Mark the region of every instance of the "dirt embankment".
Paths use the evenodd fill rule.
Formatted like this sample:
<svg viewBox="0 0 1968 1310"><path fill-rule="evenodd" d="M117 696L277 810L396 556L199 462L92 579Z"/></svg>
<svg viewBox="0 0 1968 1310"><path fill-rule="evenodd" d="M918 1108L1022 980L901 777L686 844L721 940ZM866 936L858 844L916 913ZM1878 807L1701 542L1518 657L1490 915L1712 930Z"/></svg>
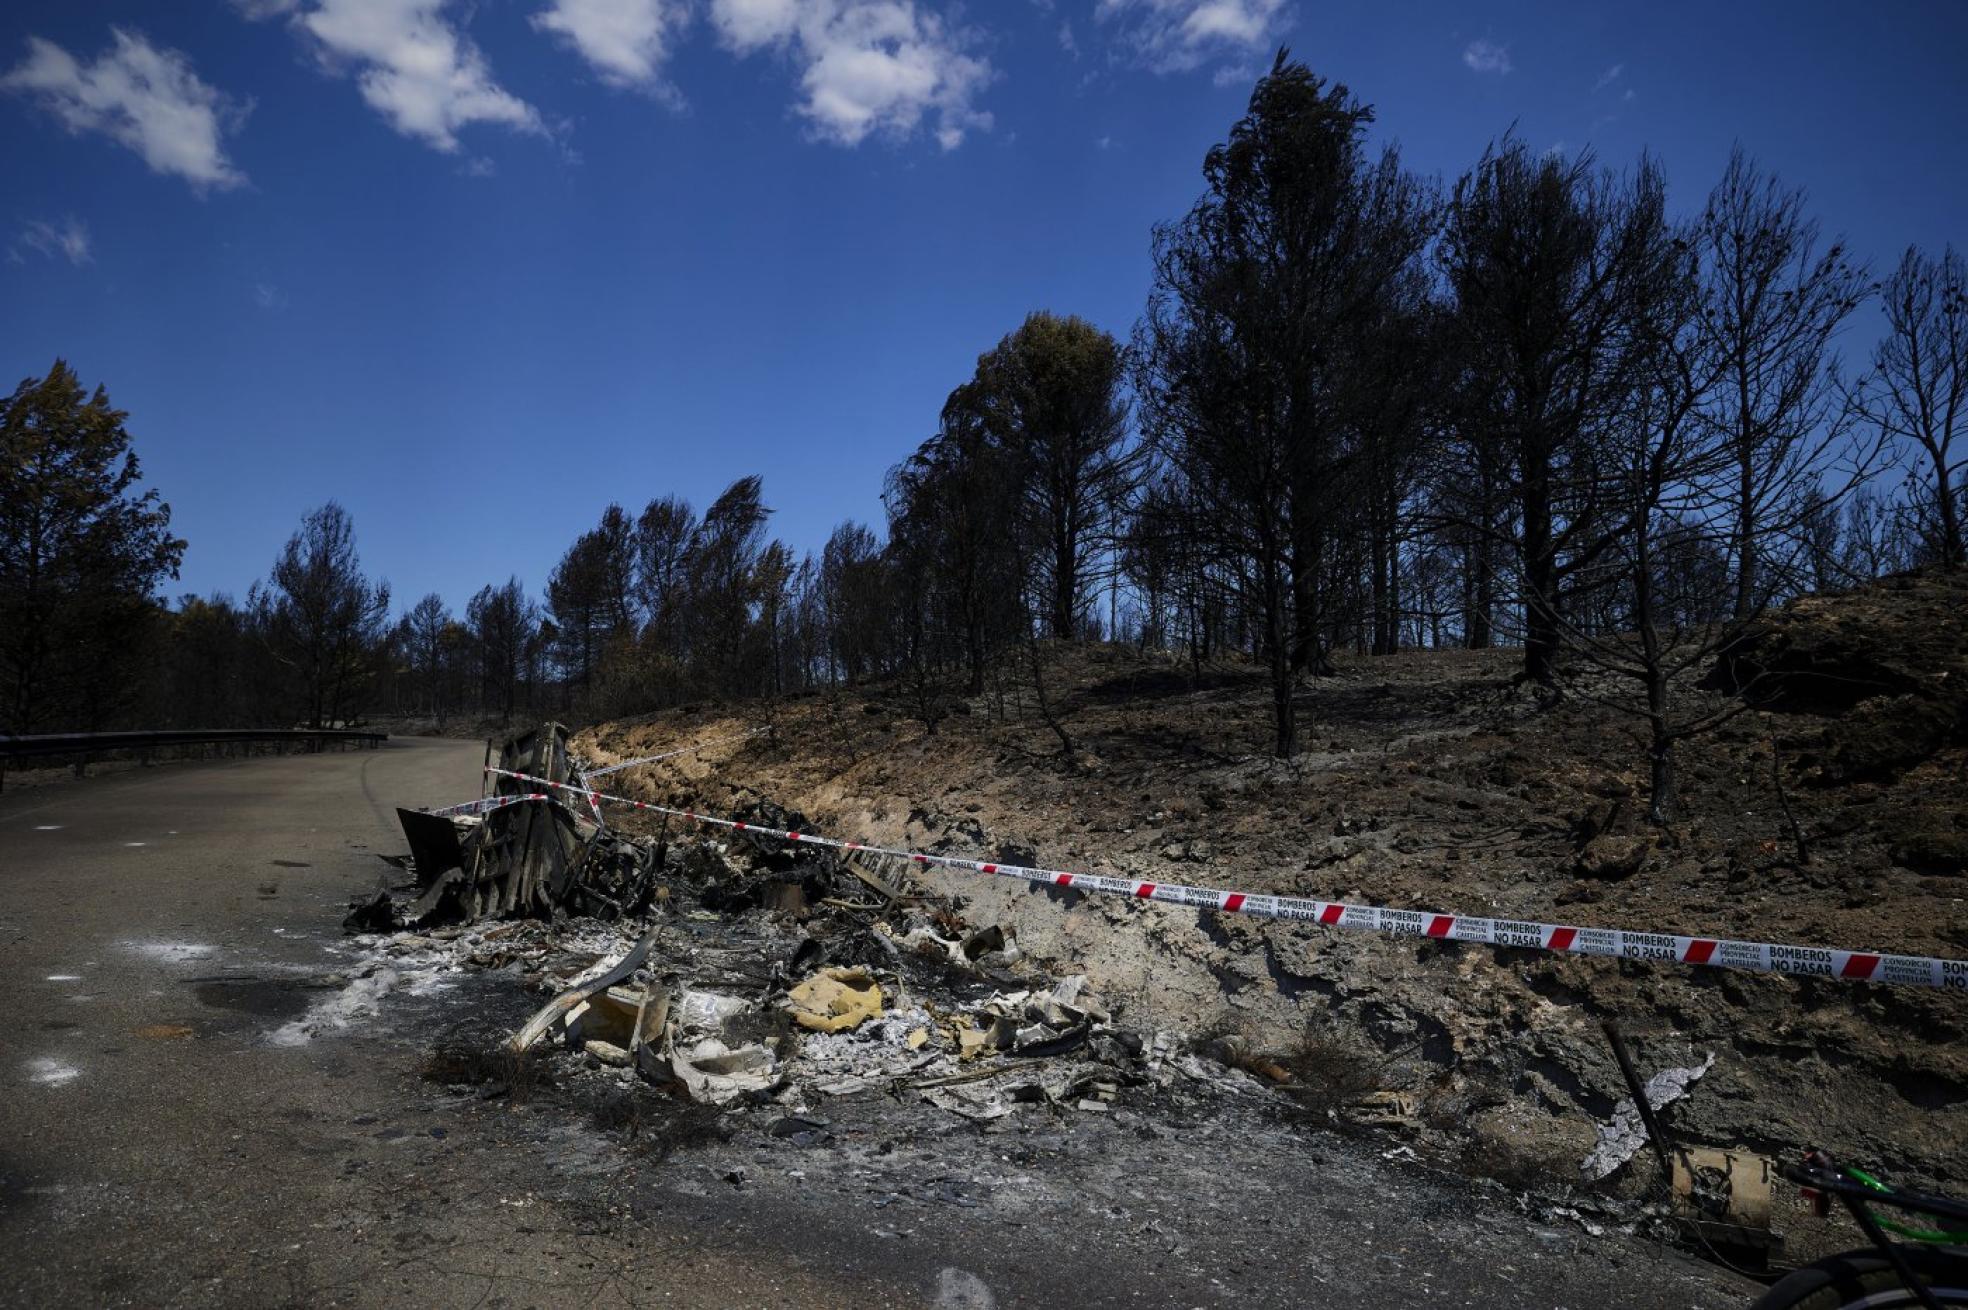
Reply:
<svg viewBox="0 0 1968 1310"><path fill-rule="evenodd" d="M1267 702L1261 672L1230 664L1201 669L1107 647L1058 655L1047 688L1077 751L1069 764L1024 690L1009 686L962 704L930 734L901 688L859 688L778 705L773 736L619 774L619 790L717 813L767 801L799 812L819 830L848 838L1119 875L1451 912L1960 958L1968 955L1967 579L1959 573L1916 576L1845 597L1812 597L1786 608L1695 696L1753 695L1760 706L1683 748L1684 819L1665 835L1644 823L1645 759L1627 719L1576 696L1550 704L1511 689L1512 652L1423 652L1348 661L1299 693L1306 753L1289 764L1266 758ZM1440 942L1387 939L933 872L920 875L938 891L963 896L968 920L1013 927L1026 954L1059 972L1084 971L1101 991L1159 1025L1243 1035L1254 1047L1368 1071L1379 1086L1415 1093L1423 1149L1502 1177L1577 1180L1579 1163L1623 1090L1598 1024L1620 1018L1648 1068L1717 1062L1674 1118L1690 1140L1787 1154L1807 1143L1935 1185L1968 1177L1968 998L1955 993L1576 958ZM577 745L608 762L728 735L762 718L756 706L681 711L595 727Z"/></svg>

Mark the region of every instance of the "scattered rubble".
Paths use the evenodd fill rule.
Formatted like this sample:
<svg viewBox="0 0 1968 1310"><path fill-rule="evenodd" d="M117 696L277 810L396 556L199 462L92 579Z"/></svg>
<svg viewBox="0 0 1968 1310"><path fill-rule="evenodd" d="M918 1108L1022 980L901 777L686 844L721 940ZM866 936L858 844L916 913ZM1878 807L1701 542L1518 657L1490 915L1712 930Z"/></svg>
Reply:
<svg viewBox="0 0 1968 1310"><path fill-rule="evenodd" d="M407 907L384 893L353 907L346 928L370 935L408 928L378 943L388 958L448 951L458 964L517 973L552 996L506 1043L503 1060L481 1059L474 1067L508 1069L519 1059L558 1061L589 1076L645 1082L686 1101L721 1108L775 1107L796 1133L817 1131L810 1109L827 1098L906 1093L960 1118L988 1124L1028 1105L1060 1113L1104 1113L1131 1089L1182 1086L1244 1096L1260 1089L1245 1057L1166 1031L1134 1031L1079 973L1052 978L1026 962L1011 929L965 921L958 902L907 886L907 870L869 867L881 857L846 858L826 848L797 849L733 832L731 841L688 839L671 852L660 839L623 837L556 800L526 799L525 781L510 779L482 801L443 812L404 811L421 896ZM500 766L553 781L582 777L558 724L504 743ZM770 826L802 827L803 819L758 802L754 818ZM1374 1122L1398 1101L1365 1103L1361 1122ZM370 967L363 978L388 978L389 967Z"/></svg>
<svg viewBox="0 0 1968 1310"><path fill-rule="evenodd" d="M865 1139L870 1116L901 1134L937 1134L897 1108L910 1105L960 1131L1056 1131L1087 1115L1119 1121L1144 1140L1178 1135L1170 1123L1259 1116L1291 1134L1334 1130L1397 1136L1387 1159L1423 1161L1425 1088L1378 1085L1387 1066L1331 1047L1271 1053L1233 1035L1198 1037L1135 1023L1130 1006L1101 996L1082 973L1053 977L1017 953L1015 938L997 926L966 923L956 902L921 890L900 868L879 871L895 895L886 905L851 909L864 877L826 849L805 848L789 869L783 852L739 840L680 847L645 915L635 922L568 917L480 924L365 939L373 954L394 957L447 954L454 966L506 972L548 999L491 1052L445 1047L433 1056L433 1076L447 1083L491 1083L500 1092L548 1082L606 1107L639 1093L671 1107L649 1131L666 1154L679 1139L727 1141L746 1124L762 1150L840 1149L841 1132ZM1657 1209L1584 1193L1554 1176L1531 1209L1591 1233L1632 1232ZM770 909L746 888L787 878L817 893L797 911ZM924 1184L923 1196L940 1204L974 1205L969 1184L948 1175ZM1710 1066L1668 1071L1653 1081L1660 1105ZM610 1122L645 1123L646 1109L611 1113ZM748 1186L750 1166L726 1170L731 1186ZM1322 1070L1320 1060L1355 1066Z"/></svg>
<svg viewBox="0 0 1968 1310"><path fill-rule="evenodd" d="M1179 1036L1127 1032L1081 974L1052 979L1023 966L1015 934L996 924L970 925L951 900L905 889L903 877L819 847L796 850L736 832L730 842L689 839L672 854L660 839L623 837L566 804L525 791L535 783L506 778L483 800L444 811L402 811L420 896L405 906L385 892L354 906L344 926L354 934L397 932L382 952L391 958L449 949L462 964L520 972L553 995L506 1043L505 1060L571 1060L591 1074L646 1082L686 1101L714 1107L774 1105L800 1112L819 1099L904 1091L963 1118L988 1123L1025 1104L1101 1113L1128 1087L1179 1078L1205 1083L1242 1076L1179 1050ZM505 742L500 767L555 782L583 777L559 724ZM760 803L755 817L774 826L800 826L801 819ZM376 965L361 978L387 981L392 969Z"/></svg>
<svg viewBox="0 0 1968 1310"><path fill-rule="evenodd" d="M703 1105L774 1104L799 1111L817 1099L906 1090L966 1118L988 1122L1025 1103L1098 1111L1114 1100L1122 1086L1152 1080L1143 1056L1161 1060L1173 1043L1166 1035L1158 1043L1115 1028L1109 1009L1077 975L1002 990L965 952L961 940L943 938L913 917L934 914L948 924L949 910L902 909L903 933L886 921L851 922L852 910L800 916L756 907L724 916L686 912L577 974L508 1043L514 1055L536 1048L584 1054L593 1066L620 1070ZM797 964L823 958L874 954L883 962L823 966L800 976ZM543 964L553 951L553 929L542 924L534 949ZM501 937L486 962L513 963L511 939ZM685 864L714 868L732 855L715 849ZM724 889L715 884L686 889L700 899L719 899ZM771 963L764 972L737 966L734 956ZM1185 1075L1206 1081L1216 1076L1197 1063ZM1000 963L1004 951L980 951ZM1163 1064L1164 1079L1181 1067Z"/></svg>
<svg viewBox="0 0 1968 1310"><path fill-rule="evenodd" d="M1589 1019L1601 1005L1642 1004L1672 1021L1648 1039L1648 1066L1696 1078L1711 1068L1725 1017L1805 985L1756 978L1705 983L1599 962L1537 961L1442 943L1390 944L952 875L734 832L717 841L618 815L634 837L556 801L510 802L533 784L507 779L480 814L419 816L444 822L446 834L426 831L416 864L425 906L367 908L355 931L411 922L461 965L504 972L550 1001L488 1067L607 1095L647 1097L669 1114L751 1126L775 1149L801 1149L837 1138L863 1105L903 1106L958 1133L993 1133L1098 1116L1151 1136L1200 1112L1265 1116L1292 1127L1379 1135L1393 1158L1451 1163L1539 1194L1532 1211L1608 1232L1648 1221L1632 1171L1579 1172L1617 1083ZM786 831L813 827L757 790L816 809L834 831L933 850L997 851L1000 861L1034 863L1032 831L1058 824L1064 862L1092 845L1110 867L1151 872L1174 860L1279 869L1277 889L1338 895L1391 882L1414 900L1510 912L1548 893L1560 902L1654 905L1666 875L1702 886L1701 919L1732 926L1717 889L1735 874L1639 836L1629 784L1603 766L1565 775L1579 813L1545 781L1532 732L1509 706L1477 722L1309 755L1296 767L1219 755L1179 793L1146 764L1135 782L1119 767L1128 734L1110 733L1109 762L1070 785L1109 788L1089 803L1015 755L998 782L929 740L907 753L854 746L852 778L819 752L781 758L727 783L680 761L649 798L683 806L719 799L718 812ZM1746 1141L1744 1071L1760 1059L1794 1065L1800 1045L1764 1024L1755 1047L1723 1045L1719 1067L1676 1125L1693 1140ZM553 780L581 777L563 731L550 724L499 752L507 768ZM949 774L947 809L891 807L889 794L930 795L904 767ZM1926 997L1865 1001L1896 1026L1943 1012ZM1922 1095L1928 1070L1913 1064L1906 1096ZM1437 804L1456 827L1421 829Z"/></svg>

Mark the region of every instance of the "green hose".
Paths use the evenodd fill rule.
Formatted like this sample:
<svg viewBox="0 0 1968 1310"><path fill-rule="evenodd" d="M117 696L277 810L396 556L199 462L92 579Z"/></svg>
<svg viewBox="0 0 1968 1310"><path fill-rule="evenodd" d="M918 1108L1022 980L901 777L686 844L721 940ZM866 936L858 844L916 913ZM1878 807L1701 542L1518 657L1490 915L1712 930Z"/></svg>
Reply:
<svg viewBox="0 0 1968 1310"><path fill-rule="evenodd" d="M1968 1242L1968 1231L1916 1228L1876 1214L1873 1218L1883 1229L1910 1240L1939 1244L1956 1244ZM1894 1190L1878 1179L1860 1169L1846 1168L1841 1172L1875 1192L1891 1195Z"/></svg>

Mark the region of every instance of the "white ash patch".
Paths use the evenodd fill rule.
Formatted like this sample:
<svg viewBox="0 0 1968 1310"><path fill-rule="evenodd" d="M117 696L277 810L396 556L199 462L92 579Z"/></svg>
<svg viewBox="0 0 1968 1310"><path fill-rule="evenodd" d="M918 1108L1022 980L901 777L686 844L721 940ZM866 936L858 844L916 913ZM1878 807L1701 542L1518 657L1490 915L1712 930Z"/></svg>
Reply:
<svg viewBox="0 0 1968 1310"><path fill-rule="evenodd" d="M300 1047L319 1037L345 1031L360 1022L379 1017L384 999L395 993L421 998L446 989L459 968L447 950L433 948L433 944L385 938L352 972L348 985L313 1002L306 1013L273 1031L268 1039L273 1046Z"/></svg>
<svg viewBox="0 0 1968 1310"><path fill-rule="evenodd" d="M793 1067L815 1090L828 1095L851 1094L906 1073L954 1067L954 1060L931 1043L916 1051L907 1045L910 1034L919 1030L934 1031L935 1020L920 1006L905 1010L891 1011L852 1030L831 1034L802 1032Z"/></svg>
<svg viewBox="0 0 1968 1310"><path fill-rule="evenodd" d="M154 962L174 965L209 959L217 953L217 947L210 944L150 939L122 941L122 948Z"/></svg>
<svg viewBox="0 0 1968 1310"><path fill-rule="evenodd" d="M74 1066L52 1058L37 1058L27 1062L28 1075L31 1082L41 1085L52 1086L64 1085L80 1076L80 1070Z"/></svg>

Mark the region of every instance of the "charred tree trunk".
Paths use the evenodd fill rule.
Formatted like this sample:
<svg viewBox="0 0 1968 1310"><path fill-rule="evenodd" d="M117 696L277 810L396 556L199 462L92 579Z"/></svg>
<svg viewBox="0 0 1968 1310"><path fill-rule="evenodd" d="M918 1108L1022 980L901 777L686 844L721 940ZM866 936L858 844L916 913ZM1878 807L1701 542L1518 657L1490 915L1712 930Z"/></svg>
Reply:
<svg viewBox="0 0 1968 1310"><path fill-rule="evenodd" d="M1326 637L1321 625L1325 610L1321 573L1324 565L1324 542L1316 532L1307 532L1297 551L1292 554L1290 585L1291 632L1288 641L1284 643L1286 664L1291 675L1308 672L1316 676L1328 676L1333 672ZM1284 609L1284 586L1280 579L1277 609ZM1280 613L1277 620L1281 634L1284 615ZM1266 624L1272 623L1272 615L1266 614ZM1273 604L1267 596L1266 606L1269 610Z"/></svg>
<svg viewBox="0 0 1968 1310"><path fill-rule="evenodd" d="M1370 588L1370 605L1372 612L1372 632L1371 653L1378 656L1395 654L1399 646L1398 545L1396 524L1390 507L1383 503L1371 533Z"/></svg>
<svg viewBox="0 0 1968 1310"><path fill-rule="evenodd" d="M1672 822L1676 808L1673 750L1675 736L1669 712L1668 672L1656 622L1657 614L1650 529L1644 521L1635 535L1634 574L1635 619L1638 630L1646 695L1650 774L1649 819L1663 828Z"/></svg>
<svg viewBox="0 0 1968 1310"><path fill-rule="evenodd" d="M1962 493L1958 488L1949 484L1947 461L1938 448L1933 454L1939 491L1937 509L1940 521L1940 553L1943 564L1959 566L1968 561L1968 549L1964 549L1964 542L1958 502Z"/></svg>
<svg viewBox="0 0 1968 1310"><path fill-rule="evenodd" d="M1540 468L1526 480L1523 492L1523 544L1525 655L1522 677L1544 686L1554 685L1560 637L1557 603L1558 569L1554 542L1548 471Z"/></svg>
<svg viewBox="0 0 1968 1310"><path fill-rule="evenodd" d="M1733 612L1733 617L1739 621L1747 620L1755 614L1755 591L1759 564L1756 528L1754 464L1752 460L1746 452L1740 460L1736 532L1738 551L1738 565Z"/></svg>
<svg viewBox="0 0 1968 1310"><path fill-rule="evenodd" d="M1494 581L1488 541L1479 536L1465 549L1464 604L1464 644L1466 648L1476 650L1489 649L1493 643Z"/></svg>
<svg viewBox="0 0 1968 1310"><path fill-rule="evenodd" d="M1296 750L1296 732L1293 688L1296 674L1285 627L1286 583L1276 559L1269 559L1262 565L1264 596L1265 643L1271 686L1274 721L1274 754L1280 759L1292 759Z"/></svg>
<svg viewBox="0 0 1968 1310"><path fill-rule="evenodd" d="M1051 605L1053 630L1056 638L1063 641L1076 641L1078 636L1075 623L1078 586L1074 538L1069 526L1063 520L1055 525L1054 555Z"/></svg>

